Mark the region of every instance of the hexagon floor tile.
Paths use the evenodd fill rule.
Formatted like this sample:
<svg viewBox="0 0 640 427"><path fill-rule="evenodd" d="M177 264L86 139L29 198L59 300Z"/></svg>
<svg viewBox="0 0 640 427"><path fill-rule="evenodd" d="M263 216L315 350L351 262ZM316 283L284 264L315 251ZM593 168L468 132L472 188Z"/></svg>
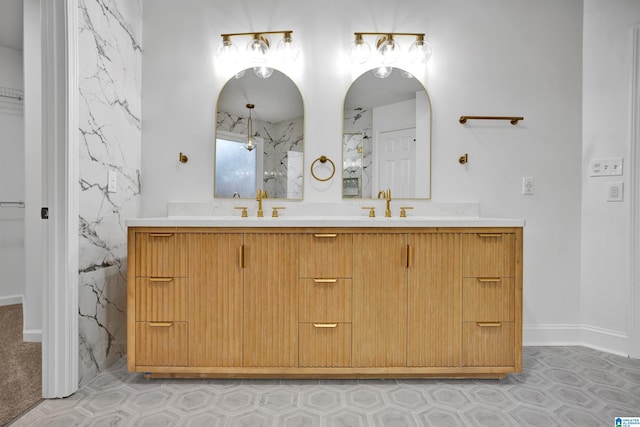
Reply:
<svg viewBox="0 0 640 427"><path fill-rule="evenodd" d="M159 379L145 380L140 374L128 373L125 358L119 361L69 398L43 401L13 423L12 427L33 426L188 426L246 427L316 426L320 427L417 426L474 426L488 425L523 426L614 426L614 417L640 417L640 360L626 358L582 347L524 347L523 352L523 372L507 376L504 380L425 380L421 379L349 380L165 380Z"/></svg>

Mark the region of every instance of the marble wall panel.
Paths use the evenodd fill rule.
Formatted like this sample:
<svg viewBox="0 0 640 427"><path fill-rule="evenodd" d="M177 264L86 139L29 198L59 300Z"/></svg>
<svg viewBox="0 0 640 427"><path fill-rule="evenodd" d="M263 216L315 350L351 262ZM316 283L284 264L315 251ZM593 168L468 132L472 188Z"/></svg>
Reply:
<svg viewBox="0 0 640 427"><path fill-rule="evenodd" d="M361 108L354 108L356 109L346 110L344 116L344 124L343 129L344 135L351 134L362 134L362 181L359 186L361 190L361 197L365 198L369 198L373 197L372 192L372 144L373 140L372 135L372 113L371 109ZM348 137L345 141L351 141ZM343 144L345 140L343 137Z"/></svg>
<svg viewBox="0 0 640 427"><path fill-rule="evenodd" d="M125 219L139 216L141 148L141 58L142 7L140 0L79 0L79 21L78 36L79 58L79 272L79 318L80 386L126 353L126 252L127 234ZM117 174L116 191L108 191L107 180L109 170Z"/></svg>

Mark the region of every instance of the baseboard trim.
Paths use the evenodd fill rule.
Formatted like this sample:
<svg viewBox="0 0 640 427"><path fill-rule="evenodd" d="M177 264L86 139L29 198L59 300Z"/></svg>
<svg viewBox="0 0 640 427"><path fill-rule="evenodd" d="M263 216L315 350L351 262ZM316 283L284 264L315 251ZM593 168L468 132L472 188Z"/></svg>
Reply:
<svg viewBox="0 0 640 427"><path fill-rule="evenodd" d="M523 346L582 346L605 352L622 356L628 357L629 337L627 333L609 330L589 325L573 324L548 324L544 325L523 325Z"/></svg>
<svg viewBox="0 0 640 427"><path fill-rule="evenodd" d="M42 330L38 329L26 329L24 330L23 331L23 341L28 342L42 342Z"/></svg>
<svg viewBox="0 0 640 427"><path fill-rule="evenodd" d="M21 295L12 295L14 296L0 297L0 306L14 305L17 304L23 304L23 296Z"/></svg>

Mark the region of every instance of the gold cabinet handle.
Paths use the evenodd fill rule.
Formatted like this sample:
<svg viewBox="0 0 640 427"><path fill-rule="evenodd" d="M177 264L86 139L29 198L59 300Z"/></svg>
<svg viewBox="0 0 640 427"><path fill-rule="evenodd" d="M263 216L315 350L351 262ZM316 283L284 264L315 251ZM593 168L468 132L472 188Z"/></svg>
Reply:
<svg viewBox="0 0 640 427"><path fill-rule="evenodd" d="M337 237L337 233L325 233L323 234L314 234L314 237L321 238L333 238Z"/></svg>
<svg viewBox="0 0 640 427"><path fill-rule="evenodd" d="M239 250L239 260L240 268L245 268L245 247L244 245L240 245Z"/></svg>
<svg viewBox="0 0 640 427"><path fill-rule="evenodd" d="M411 266L412 251L412 247L410 245L406 245L406 268L410 268Z"/></svg>
<svg viewBox="0 0 640 427"><path fill-rule="evenodd" d="M315 278L312 280L316 283L336 283L338 279L336 278Z"/></svg>
<svg viewBox="0 0 640 427"><path fill-rule="evenodd" d="M337 323L315 323L313 324L314 328L335 328L337 327Z"/></svg>
<svg viewBox="0 0 640 427"><path fill-rule="evenodd" d="M173 325L173 322L150 322L149 325L151 327L169 327Z"/></svg>
<svg viewBox="0 0 640 427"><path fill-rule="evenodd" d="M499 233L479 233L478 236L481 237L485 238L500 237L503 235Z"/></svg>
<svg viewBox="0 0 640 427"><path fill-rule="evenodd" d="M477 326L482 327L501 327L501 322L477 322Z"/></svg>
<svg viewBox="0 0 640 427"><path fill-rule="evenodd" d="M170 282L174 279L171 277L153 277L149 278L149 281L153 283L163 283Z"/></svg>
<svg viewBox="0 0 640 427"><path fill-rule="evenodd" d="M173 233L150 233L149 236L152 237L169 237L173 236Z"/></svg>
<svg viewBox="0 0 640 427"><path fill-rule="evenodd" d="M499 283L501 282L501 278L492 278L486 277L488 278L478 278L478 281L482 283Z"/></svg>

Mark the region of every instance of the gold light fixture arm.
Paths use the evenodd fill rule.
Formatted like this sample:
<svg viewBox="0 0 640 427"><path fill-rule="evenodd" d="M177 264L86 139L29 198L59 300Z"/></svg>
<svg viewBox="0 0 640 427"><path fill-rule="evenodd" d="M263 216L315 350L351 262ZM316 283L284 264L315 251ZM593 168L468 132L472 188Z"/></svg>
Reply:
<svg viewBox="0 0 640 427"><path fill-rule="evenodd" d="M279 31L269 31L255 32L233 33L226 33L221 35L223 42L230 41L230 37L241 36L250 36L255 39L259 39L263 41L269 45L268 40L262 36L273 34L283 34L284 37L290 38L293 32L292 30L281 30Z"/></svg>

